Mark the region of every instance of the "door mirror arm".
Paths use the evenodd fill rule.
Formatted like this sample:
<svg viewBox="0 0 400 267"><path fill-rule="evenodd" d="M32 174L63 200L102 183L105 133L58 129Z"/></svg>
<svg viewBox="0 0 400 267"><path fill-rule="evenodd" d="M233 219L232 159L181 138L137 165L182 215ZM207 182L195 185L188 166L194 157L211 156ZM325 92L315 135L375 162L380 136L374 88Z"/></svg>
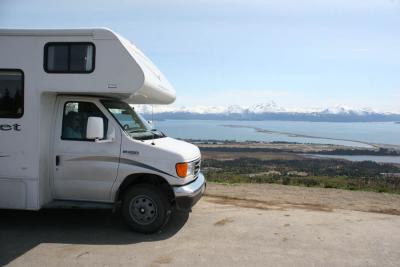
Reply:
<svg viewBox="0 0 400 267"><path fill-rule="evenodd" d="M115 131L114 127L110 126L110 132L107 138L108 139L101 140L97 138L95 140L96 143L111 143L115 141Z"/></svg>
<svg viewBox="0 0 400 267"><path fill-rule="evenodd" d="M95 139L95 143L110 143L114 142L114 139L105 139L103 140Z"/></svg>

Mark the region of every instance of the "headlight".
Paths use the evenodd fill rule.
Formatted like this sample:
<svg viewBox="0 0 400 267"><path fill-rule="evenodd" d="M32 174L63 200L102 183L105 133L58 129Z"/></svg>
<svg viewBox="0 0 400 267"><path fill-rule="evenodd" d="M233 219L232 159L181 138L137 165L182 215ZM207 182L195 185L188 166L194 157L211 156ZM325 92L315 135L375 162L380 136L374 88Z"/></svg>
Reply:
<svg viewBox="0 0 400 267"><path fill-rule="evenodd" d="M195 162L190 162L189 164L188 162L188 166L187 175L194 175L195 167Z"/></svg>
<svg viewBox="0 0 400 267"><path fill-rule="evenodd" d="M178 176L182 178L184 178L190 175L194 175L195 167L195 162L191 162L187 163L188 162L185 162L181 163L177 163L176 166L176 171Z"/></svg>

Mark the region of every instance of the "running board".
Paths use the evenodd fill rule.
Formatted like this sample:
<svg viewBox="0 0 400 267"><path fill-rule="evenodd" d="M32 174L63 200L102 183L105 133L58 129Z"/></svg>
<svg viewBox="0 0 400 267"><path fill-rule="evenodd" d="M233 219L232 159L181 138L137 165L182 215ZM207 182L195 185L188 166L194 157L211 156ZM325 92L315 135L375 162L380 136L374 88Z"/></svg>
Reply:
<svg viewBox="0 0 400 267"><path fill-rule="evenodd" d="M79 201L59 200L55 200L49 203L48 203L43 206L44 209L96 209L113 209L115 204L111 203L105 203L93 202Z"/></svg>

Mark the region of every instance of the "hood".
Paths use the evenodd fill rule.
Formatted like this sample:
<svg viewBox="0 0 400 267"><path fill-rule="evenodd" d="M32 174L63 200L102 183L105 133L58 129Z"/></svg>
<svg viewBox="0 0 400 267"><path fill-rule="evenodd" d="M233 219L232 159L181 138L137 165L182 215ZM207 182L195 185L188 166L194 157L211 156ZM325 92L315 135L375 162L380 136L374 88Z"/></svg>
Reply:
<svg viewBox="0 0 400 267"><path fill-rule="evenodd" d="M168 137L163 138L155 139L154 142L155 143L154 147L163 151L175 154L182 157L182 161L192 161L199 158L201 155L200 151L198 147L190 143L172 138ZM146 144L147 142L150 143L154 141L150 140L146 140Z"/></svg>
<svg viewBox="0 0 400 267"><path fill-rule="evenodd" d="M158 175L162 175L171 185L180 185L187 184L196 178L193 175L186 178L178 178L176 175L175 163L193 161L200 158L201 155L198 147L187 142L182 141L167 137L151 140L140 141L132 139L128 137L123 139L122 147L121 162L125 161L130 162L134 161L136 166L138 169L133 171L131 165L127 164L121 164L119 170L120 174L125 177L135 172L154 172Z"/></svg>

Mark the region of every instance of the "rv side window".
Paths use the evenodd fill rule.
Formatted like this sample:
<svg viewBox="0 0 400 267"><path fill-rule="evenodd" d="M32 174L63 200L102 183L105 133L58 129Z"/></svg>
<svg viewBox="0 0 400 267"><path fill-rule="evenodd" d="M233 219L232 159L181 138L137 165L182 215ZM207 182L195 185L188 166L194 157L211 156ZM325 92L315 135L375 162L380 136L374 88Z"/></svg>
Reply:
<svg viewBox="0 0 400 267"><path fill-rule="evenodd" d="M19 70L0 70L0 118L18 118L22 117L23 113L24 101L24 94L23 81L24 79L23 72Z"/></svg>
<svg viewBox="0 0 400 267"><path fill-rule="evenodd" d="M95 48L92 43L49 43L45 45L44 64L44 68L46 72L51 73L89 73L94 70Z"/></svg>
<svg viewBox="0 0 400 267"><path fill-rule="evenodd" d="M103 118L104 126L104 138L107 134L108 124L108 120L100 110L94 103L88 102L67 102L64 106L62 128L62 134L61 139L65 140L86 141L93 141L86 138L86 130L87 122L89 117L99 117Z"/></svg>

